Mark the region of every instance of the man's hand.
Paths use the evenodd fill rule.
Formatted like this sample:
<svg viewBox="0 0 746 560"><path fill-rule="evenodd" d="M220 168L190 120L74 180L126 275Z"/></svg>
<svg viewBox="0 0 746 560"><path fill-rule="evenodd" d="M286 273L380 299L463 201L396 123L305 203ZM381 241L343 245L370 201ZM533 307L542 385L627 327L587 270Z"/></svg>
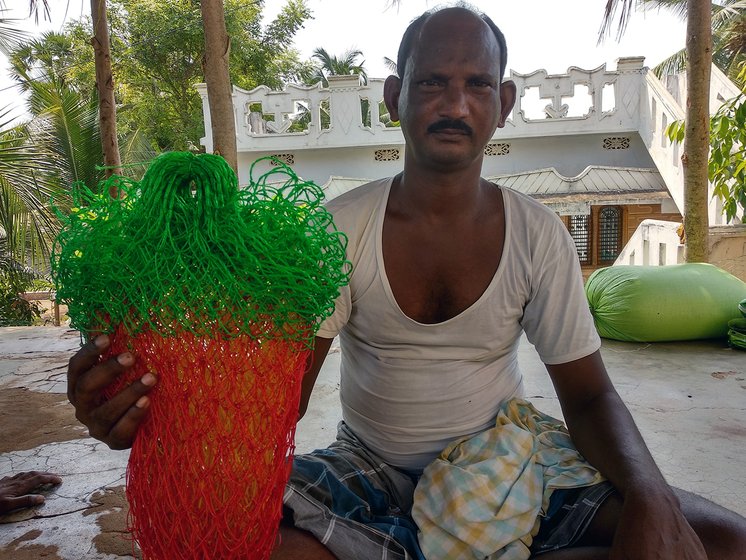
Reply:
<svg viewBox="0 0 746 560"><path fill-rule="evenodd" d="M28 494L33 490L44 485L59 485L63 480L58 476L51 473L31 471L19 473L11 477L3 477L0 481L0 515L16 509L31 507L44 503L45 499L43 495L37 494Z"/></svg>
<svg viewBox="0 0 746 560"><path fill-rule="evenodd" d="M111 449L125 449L131 447L140 424L145 416L151 400L147 395L156 383L156 377L148 372L139 380L132 383L117 394L106 401L101 393L125 371L134 364L135 359L132 354L125 352L104 362L99 363L100 354L108 348L110 342L108 336L100 335L84 346L70 360L68 370L68 398L75 408L77 419L87 426L91 436L107 444Z"/></svg>
<svg viewBox="0 0 746 560"><path fill-rule="evenodd" d="M707 560L706 552L699 538L687 521L681 511L679 501L669 488L659 492L628 492L625 497L609 560L664 560L668 559L687 560Z"/></svg>

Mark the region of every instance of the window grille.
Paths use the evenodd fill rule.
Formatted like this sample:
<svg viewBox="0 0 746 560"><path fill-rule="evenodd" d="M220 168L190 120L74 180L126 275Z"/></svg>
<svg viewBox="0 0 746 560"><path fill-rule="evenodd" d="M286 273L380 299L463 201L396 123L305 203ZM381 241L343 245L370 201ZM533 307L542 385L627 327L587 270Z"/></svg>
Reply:
<svg viewBox="0 0 746 560"><path fill-rule="evenodd" d="M603 139L602 145L603 149L610 150L620 150L629 149L630 145L630 137L607 137Z"/></svg>
<svg viewBox="0 0 746 560"><path fill-rule="evenodd" d="M590 245L590 215L573 215L569 217L568 228L571 236L575 244L577 253L581 264L591 264Z"/></svg>
<svg viewBox="0 0 746 560"><path fill-rule="evenodd" d="M271 157L284 163L287 165L293 165L295 162L293 153L281 153L279 154L271 154ZM274 166L280 165L277 162L270 160L270 164Z"/></svg>
<svg viewBox="0 0 746 560"><path fill-rule="evenodd" d="M495 156L508 155L510 152L510 144L506 143L490 143L485 146L484 151L484 156Z"/></svg>
<svg viewBox="0 0 746 560"><path fill-rule="evenodd" d="M600 210L599 215L599 263L607 263L615 261L620 252L621 214L621 209L618 207L605 207Z"/></svg>
<svg viewBox="0 0 746 560"><path fill-rule="evenodd" d="M374 157L375 161L396 161L400 159L400 149L380 149L374 151Z"/></svg>

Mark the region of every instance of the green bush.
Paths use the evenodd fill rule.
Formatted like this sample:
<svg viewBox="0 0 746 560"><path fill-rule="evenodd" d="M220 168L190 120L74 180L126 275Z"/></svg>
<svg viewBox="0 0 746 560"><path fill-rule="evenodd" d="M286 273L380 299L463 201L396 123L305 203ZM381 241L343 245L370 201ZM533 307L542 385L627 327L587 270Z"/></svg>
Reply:
<svg viewBox="0 0 746 560"><path fill-rule="evenodd" d="M25 300L21 296L31 285L34 280L33 275L23 270L2 270L0 274L0 327L13 326L31 326L35 320L40 319L41 311L39 305Z"/></svg>

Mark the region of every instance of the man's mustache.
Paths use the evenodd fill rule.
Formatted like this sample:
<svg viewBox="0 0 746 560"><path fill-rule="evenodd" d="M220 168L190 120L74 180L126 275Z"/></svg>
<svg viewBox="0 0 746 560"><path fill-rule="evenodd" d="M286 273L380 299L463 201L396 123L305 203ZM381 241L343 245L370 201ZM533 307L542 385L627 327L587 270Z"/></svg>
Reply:
<svg viewBox="0 0 746 560"><path fill-rule="evenodd" d="M467 135L472 135L473 131L471 127L464 122L460 120L443 119L432 124L427 128L427 133L435 133L447 129L464 131Z"/></svg>

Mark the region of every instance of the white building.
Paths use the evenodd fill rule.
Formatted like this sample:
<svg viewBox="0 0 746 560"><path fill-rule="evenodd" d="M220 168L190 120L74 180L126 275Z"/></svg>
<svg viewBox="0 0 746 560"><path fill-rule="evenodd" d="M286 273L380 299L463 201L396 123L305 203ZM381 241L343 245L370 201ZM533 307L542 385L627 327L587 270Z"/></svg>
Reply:
<svg viewBox="0 0 746 560"><path fill-rule="evenodd" d="M683 172L680 160L680 146L669 141L664 132L670 123L684 118L685 83L679 76L668 79L668 88L645 66L642 56L618 59L616 70L607 70L605 65L590 71L570 66L566 74L550 75L542 69L529 74L509 73L518 88L518 100L504 128L498 129L484 153L483 176L535 197L557 211L573 235L586 274L597 267L614 263L617 259L638 264L667 264L681 261L682 251L676 233L683 211ZM290 85L283 91L273 91L263 85L250 91L234 88L234 96L240 184L249 184L249 167L258 158L272 156L291 166L298 175L323 187L328 199L369 180L395 174L402 170L404 139L400 129L388 121L383 104L383 79L373 79L361 86L356 76L330 77L328 88ZM711 110L740 93L734 84L713 66ZM213 151L210 116L205 85L200 85L206 132L202 142L208 152ZM711 198L709 217L712 226L724 226L721 204ZM670 223L648 228L638 231L638 225L649 219ZM746 245L738 257L746 275ZM270 168L270 161L259 163L255 175ZM651 248L650 231L658 242L657 248Z"/></svg>

